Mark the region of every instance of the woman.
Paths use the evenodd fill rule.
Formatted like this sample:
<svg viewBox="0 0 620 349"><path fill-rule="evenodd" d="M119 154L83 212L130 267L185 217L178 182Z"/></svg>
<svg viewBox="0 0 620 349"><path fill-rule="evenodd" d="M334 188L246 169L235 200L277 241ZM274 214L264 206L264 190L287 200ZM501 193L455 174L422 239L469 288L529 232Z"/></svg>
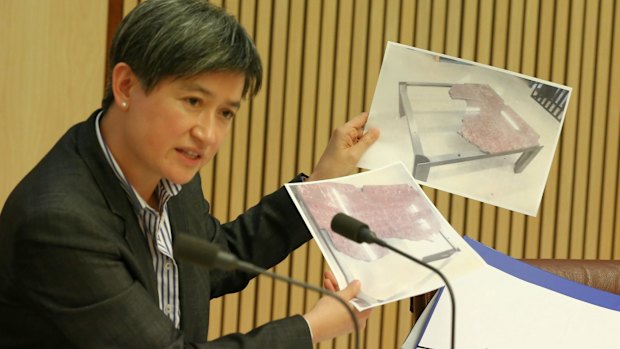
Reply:
<svg viewBox="0 0 620 349"><path fill-rule="evenodd" d="M233 17L204 0L149 0L142 3L122 21L111 46L108 84L101 108L84 121L72 127L9 196L0 218L0 347L122 348L239 347L301 348L354 330L348 314L334 299L322 298L309 313L274 321L244 334L231 334L207 343L209 299L242 290L254 275L239 272L207 270L175 258L171 246L176 233L186 233L213 242L223 250L264 268L271 268L311 237L285 190L280 188L233 221L222 225L209 212L209 204L203 199L199 170L214 157L246 95L254 96L261 86L262 70L259 56L249 36ZM299 175L294 181L324 179L352 173L360 156L378 138L378 131L362 132L367 116L363 113L337 129L311 176ZM348 301L361 289L356 281L338 293ZM369 312L356 312L360 323L364 324ZM335 285L334 277L328 276L326 285Z"/></svg>

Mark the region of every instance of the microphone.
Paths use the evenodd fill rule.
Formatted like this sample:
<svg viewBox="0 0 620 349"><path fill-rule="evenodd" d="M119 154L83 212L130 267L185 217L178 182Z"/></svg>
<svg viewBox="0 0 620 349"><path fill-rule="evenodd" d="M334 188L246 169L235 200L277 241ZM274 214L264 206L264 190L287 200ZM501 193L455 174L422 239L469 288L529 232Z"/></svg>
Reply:
<svg viewBox="0 0 620 349"><path fill-rule="evenodd" d="M451 311L451 348L454 349L455 339L455 326L456 306L452 287L443 273L429 264L425 263L418 259L391 245L376 236L374 232L370 230L368 225L354 218L343 213L338 213L332 218L331 225L331 229L338 234L358 243L373 243L382 246L430 270L440 277L448 289L452 306Z"/></svg>
<svg viewBox="0 0 620 349"><path fill-rule="evenodd" d="M333 218L331 222L331 227L333 231L345 237L358 243L379 243L375 233L370 230L368 225L354 218L343 213L338 213Z"/></svg>
<svg viewBox="0 0 620 349"><path fill-rule="evenodd" d="M173 255L181 259L209 268L213 267L228 270L238 270L253 274L262 274L287 283L317 292L335 299L346 308L354 324L355 334L354 344L356 349L359 349L359 322L349 304L332 291L318 287L284 276L275 273L245 261L239 259L232 254L223 251L215 244L191 235L181 233L176 235L173 242Z"/></svg>

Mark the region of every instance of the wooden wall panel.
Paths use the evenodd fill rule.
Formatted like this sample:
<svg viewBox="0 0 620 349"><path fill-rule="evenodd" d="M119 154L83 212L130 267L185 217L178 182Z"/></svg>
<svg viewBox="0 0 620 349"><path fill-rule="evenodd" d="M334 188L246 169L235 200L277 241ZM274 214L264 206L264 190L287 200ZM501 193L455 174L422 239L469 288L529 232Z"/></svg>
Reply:
<svg viewBox="0 0 620 349"><path fill-rule="evenodd" d="M607 114L607 93L609 86L609 76L611 37L612 33L609 29L612 23L613 7L611 2L600 2L596 16L595 35L598 39L593 50L594 58L592 74L594 81L592 88L591 125L591 141L589 147L589 168L587 185L588 191L586 203L586 212L584 231L586 238L583 249L583 257L590 259L596 259L599 254L599 242L604 234L601 230L600 213L601 209L603 172L605 149L605 141Z"/></svg>
<svg viewBox="0 0 620 349"><path fill-rule="evenodd" d="M568 40L568 19L569 9L565 3L557 2L551 13L545 16L553 16L553 27L548 25L547 30L552 34L543 36L550 39L544 39L540 41L551 49L549 57L541 56L541 63L549 67L539 73L539 77L545 79L555 81L564 81L565 77L566 65L564 57L566 56ZM558 212L556 202L558 195L558 190L559 182L558 177L560 166L560 153L561 145L556 150L543 197L540 210L541 214L541 231L538 249L540 258L552 258L555 235L555 217ZM546 50L540 50L544 56L546 54Z"/></svg>
<svg viewBox="0 0 620 349"><path fill-rule="evenodd" d="M312 61L307 59L313 57L306 54L313 51L307 49L315 46L306 44L319 42L314 35L312 40L306 41L307 35L315 33L306 30L307 22L307 12L306 5L302 2L293 2L290 13L289 44L289 58L287 62L289 71L287 82L287 92L285 113L292 116L285 118L287 127L284 129L286 141L286 145L283 149L283 163L289 163L288 169L292 168L294 172L304 171L300 168L311 168L311 153L307 151L309 147L299 147L312 136L313 125L311 115L303 112L302 105L309 105L306 101L311 100L313 94L307 92L314 91L311 79L303 78L308 71L309 67L316 68ZM305 280L307 273L308 243L294 252L291 257L291 277L298 280ZM299 287L291 287L288 308L290 314L302 313L306 310L305 299L306 291ZM281 173L282 178L286 177L286 173ZM294 137L295 141L288 137Z"/></svg>
<svg viewBox="0 0 620 349"><path fill-rule="evenodd" d="M483 63L572 86L573 92L538 216L530 217L425 187L425 191L457 231L517 258L579 258L620 259L620 23L620 2L616 0L434 0L254 0L215 0L238 18L255 41L264 63L264 86L256 98L244 102L229 137L214 161L202 170L205 196L212 204L214 214L223 221L231 219L301 171L310 174L334 128L360 112L370 108L386 42L390 40ZM98 105L102 94L107 3L71 0L35 1L0 1L0 17L9 30L0 32L0 64L6 68L0 86L0 145L4 166L0 174L0 201L71 123L82 119ZM212 301L210 339L233 331L245 331L276 318L308 311L320 296L261 276L240 293ZM363 348L394 348L400 345L414 322L406 300L375 309L362 336ZM320 286L326 265L316 244L310 241L273 270ZM353 343L350 335L317 346L321 348L351 348ZM139 0L122 0L123 14L135 6ZM65 74L77 66L83 67L79 75Z"/></svg>
<svg viewBox="0 0 620 349"><path fill-rule="evenodd" d="M267 124L282 125L282 133L277 136L282 147L278 183L286 181L291 169L308 172L319 157L332 129L360 111L369 109L386 41L391 40L480 62L572 86L573 95L538 216L530 217L425 187L427 194L458 231L517 258L616 258L620 251L618 232L618 132L618 66L614 59L618 57L617 1L548 0L532 1L455 0L436 1L369 0L326 1L312 0L301 5L289 3L289 35L297 35L295 55L290 53L291 39L273 31L278 22L272 19L272 42L267 56L278 55L286 67L286 78L270 75L271 84L284 83L286 94L274 87L262 91L269 102ZM375 309L362 336L364 348L395 347L401 343L413 321L408 312L408 302L400 302ZM319 285L324 265L316 244L310 243L295 253L280 271ZM288 295L288 314L310 309L319 296L298 290L278 291L277 285L273 291L278 297ZM351 347L350 336L322 344L320 348ZM277 183L263 178L263 194ZM276 317L283 314L283 308L276 305L272 313ZM285 107L272 107L280 97L285 99ZM295 141L296 153L285 147ZM245 197L246 206L252 201Z"/></svg>
<svg viewBox="0 0 620 349"><path fill-rule="evenodd" d="M585 5L585 10L583 16L583 30L581 37L583 44L581 55L582 59L579 71L579 82L576 88L578 92L576 96L578 101L577 108L577 124L576 147L574 175L572 209L569 251L569 258L578 258L582 256L586 239L585 228L587 206L587 197L589 189L595 190L587 186L590 161L590 154L589 150L591 142L592 122L594 117L592 113L594 93L593 93L595 65L596 40L588 39L596 36L596 24L598 20L598 3L587 1ZM580 115L590 115L586 118Z"/></svg>
<svg viewBox="0 0 620 349"><path fill-rule="evenodd" d="M601 229L606 232L600 243L601 259L606 259L611 258L615 259L620 258L620 142L620 103L617 102L620 98L620 64L616 63L620 61L620 26L614 24L613 28L613 37L610 58L611 65L610 70L610 85L608 93L609 97L607 102L608 110L608 119L606 139L605 168L603 186L604 190L603 197L603 207L601 211ZM620 20L620 6L615 1L614 6L614 23Z"/></svg>
<svg viewBox="0 0 620 349"><path fill-rule="evenodd" d="M233 125L233 151L235 155L233 159L233 167L231 181L230 217L235 217L245 209L246 205L246 195L249 169L248 166L249 161L250 133L250 113L252 101L248 100L244 106L239 112ZM239 323L238 330L245 333L255 327L256 280L252 280L246 288L244 293L240 294L239 307ZM253 36L255 21L255 3L240 0L238 18L249 33Z"/></svg>

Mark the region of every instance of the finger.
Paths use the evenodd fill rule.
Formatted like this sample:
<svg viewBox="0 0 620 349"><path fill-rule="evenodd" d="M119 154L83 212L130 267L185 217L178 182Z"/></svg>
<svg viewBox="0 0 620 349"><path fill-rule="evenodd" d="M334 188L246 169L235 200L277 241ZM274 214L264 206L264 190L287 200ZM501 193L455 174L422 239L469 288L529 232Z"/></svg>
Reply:
<svg viewBox="0 0 620 349"><path fill-rule="evenodd" d="M353 280L347 287L339 292L338 293L343 299L347 301L352 299L355 298L361 289L361 282L358 280Z"/></svg>
<svg viewBox="0 0 620 349"><path fill-rule="evenodd" d="M325 288L330 290L331 291L336 292L340 290L338 284L338 283L334 275L331 271L327 270L324 273L324 286Z"/></svg>
<svg viewBox="0 0 620 349"><path fill-rule="evenodd" d="M355 144L362 138L363 134L363 128L353 128L351 127L346 130L347 134L345 138L341 139L345 144L350 146Z"/></svg>
<svg viewBox="0 0 620 349"><path fill-rule="evenodd" d="M355 128L363 128L367 121L369 114L366 112L362 112L348 121L345 125Z"/></svg>
<svg viewBox="0 0 620 349"><path fill-rule="evenodd" d="M359 313L359 315L360 319L364 319L364 320L368 318L371 314L372 310L372 308L370 308L357 313Z"/></svg>
<svg viewBox="0 0 620 349"><path fill-rule="evenodd" d="M357 141L353 147L352 151L354 151L357 156L361 156L379 137L381 132L376 128L372 128L367 132Z"/></svg>
<svg viewBox="0 0 620 349"><path fill-rule="evenodd" d="M332 282L331 280L325 279L323 283L325 289L326 289L332 292L336 292L338 291L335 286Z"/></svg>
<svg viewBox="0 0 620 349"><path fill-rule="evenodd" d="M371 314L372 309L366 309L366 310L359 312L357 312L358 322L360 329L363 329L365 326L367 321Z"/></svg>

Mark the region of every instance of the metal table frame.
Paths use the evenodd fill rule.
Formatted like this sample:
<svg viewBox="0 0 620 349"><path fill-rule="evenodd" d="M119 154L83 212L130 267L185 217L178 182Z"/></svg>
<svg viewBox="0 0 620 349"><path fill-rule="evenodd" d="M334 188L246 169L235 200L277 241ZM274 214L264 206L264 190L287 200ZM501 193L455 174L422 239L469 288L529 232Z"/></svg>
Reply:
<svg viewBox="0 0 620 349"><path fill-rule="evenodd" d="M415 122L414 113L407 92L408 87L414 86L444 88L451 88L454 84L443 83L413 82L401 81L399 84L399 116L406 118L409 128L414 156L413 174L414 178L423 181L427 181L429 174L431 168L437 166L475 160L520 153L521 155L514 164L514 173L521 173L541 150L544 146L540 145L507 151L494 153L486 153L482 151L474 152L468 152L450 153L434 156L425 155L420 137L418 128Z"/></svg>

